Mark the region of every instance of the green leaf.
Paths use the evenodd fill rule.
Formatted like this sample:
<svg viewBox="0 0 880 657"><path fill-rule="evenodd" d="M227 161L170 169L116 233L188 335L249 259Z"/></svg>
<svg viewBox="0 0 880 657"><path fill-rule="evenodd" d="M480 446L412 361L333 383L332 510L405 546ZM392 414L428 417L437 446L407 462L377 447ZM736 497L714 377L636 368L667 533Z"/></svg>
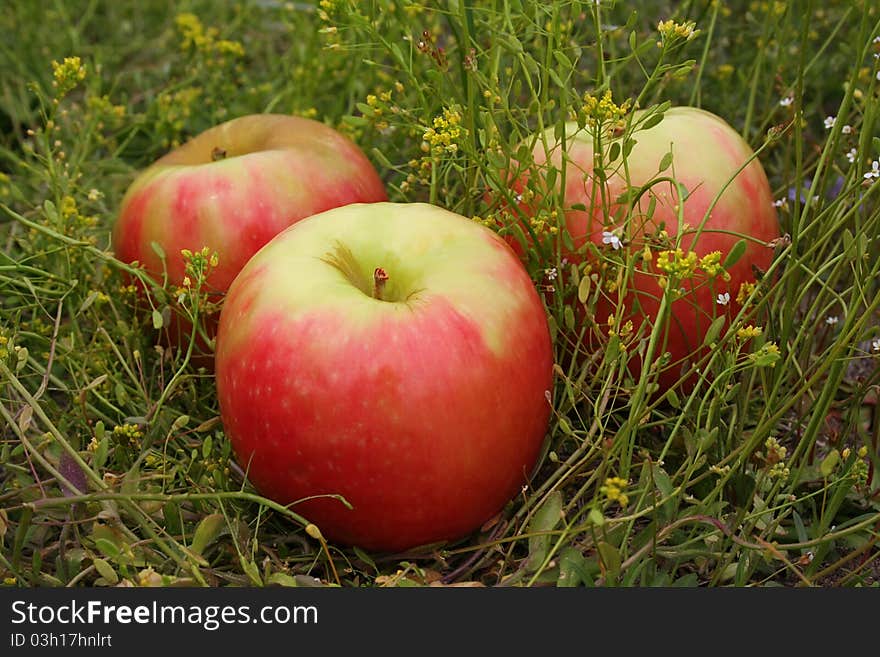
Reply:
<svg viewBox="0 0 880 657"><path fill-rule="evenodd" d="M161 313L158 309L153 309L152 314L152 320L153 328L157 330L162 328L163 324L163 318Z"/></svg>
<svg viewBox="0 0 880 657"><path fill-rule="evenodd" d="M697 433L698 441L698 446L701 452L707 451L715 442L719 433L719 427L715 426L710 431L704 428L700 428Z"/></svg>
<svg viewBox="0 0 880 657"><path fill-rule="evenodd" d="M672 163L673 159L673 155L672 151L668 151L668 152L664 154L663 158L661 160L658 171L662 172L669 168Z"/></svg>
<svg viewBox="0 0 880 657"><path fill-rule="evenodd" d="M169 433L175 433L188 424L190 419L189 415L184 414L177 417L172 424L169 430Z"/></svg>
<svg viewBox="0 0 880 657"><path fill-rule="evenodd" d="M558 419L558 425L561 432L565 435L575 435L569 423L566 418L560 415Z"/></svg>
<svg viewBox="0 0 880 657"><path fill-rule="evenodd" d="M92 291L81 304L77 312L77 315L82 314L86 310L93 305L94 301L97 299L99 292L97 291Z"/></svg>
<svg viewBox="0 0 880 657"><path fill-rule="evenodd" d="M52 201L47 199L43 205L44 212L51 223L57 225L60 223L58 214L57 209L55 205Z"/></svg>
<svg viewBox="0 0 880 657"><path fill-rule="evenodd" d="M584 555L576 549L572 547L567 547L560 553L559 560L559 573L556 584L560 587L576 587L584 584L590 586L593 582Z"/></svg>
<svg viewBox="0 0 880 657"><path fill-rule="evenodd" d="M164 261L166 257L165 251L159 243L155 241L151 241L150 245L155 254L162 260Z"/></svg>
<svg viewBox="0 0 880 657"><path fill-rule="evenodd" d="M269 585L273 585L287 587L297 587L298 583L294 577L282 572L274 572L267 578L266 583Z"/></svg>
<svg viewBox="0 0 880 657"><path fill-rule="evenodd" d="M852 249L854 241L854 237L851 231L847 228L845 228L841 236L844 252L848 252Z"/></svg>
<svg viewBox="0 0 880 657"><path fill-rule="evenodd" d="M574 329L575 325L575 319L573 309L567 304L564 308L564 324L566 329L570 331Z"/></svg>
<svg viewBox="0 0 880 657"><path fill-rule="evenodd" d="M226 527L225 517L217 512L206 516L200 521L194 533L190 547L190 551L199 556L201 556L206 548L219 537Z"/></svg>
<svg viewBox="0 0 880 657"><path fill-rule="evenodd" d="M621 557L618 549L607 541L602 541L597 544L597 549L601 560L606 572L606 582L611 582L617 579L620 571L621 563Z"/></svg>
<svg viewBox="0 0 880 657"><path fill-rule="evenodd" d="M368 125L368 120L363 117L350 115L346 115L342 117L343 123L355 127L362 127Z"/></svg>
<svg viewBox="0 0 880 657"><path fill-rule="evenodd" d="M379 165L387 169L393 168L393 166L383 152L379 149L374 147L371 151L374 158L375 158Z"/></svg>
<svg viewBox="0 0 880 657"><path fill-rule="evenodd" d="M529 556L527 568L530 572L536 571L545 560L550 547L551 537L546 533L553 530L562 519L562 495L560 491L553 491L546 500L536 512L529 526L529 533L534 535L529 538Z"/></svg>
<svg viewBox="0 0 880 657"><path fill-rule="evenodd" d="M263 586L262 578L260 576L259 568L255 562L247 559L241 555L240 560L243 570L250 580L253 585L258 586Z"/></svg>
<svg viewBox="0 0 880 657"><path fill-rule="evenodd" d="M164 529L171 535L178 535L182 533L182 519L179 507L176 503L168 502L163 505L163 509Z"/></svg>
<svg viewBox="0 0 880 657"><path fill-rule="evenodd" d="M703 342L703 346L709 346L716 341L726 321L726 315L720 315L713 320L706 332Z"/></svg>
<svg viewBox="0 0 880 657"><path fill-rule="evenodd" d="M560 66L565 69L570 70L572 67L572 62L562 51L558 49L554 49L553 52L555 58Z"/></svg>
<svg viewBox="0 0 880 657"><path fill-rule="evenodd" d="M820 471L823 477L827 479L834 471L840 460L840 452L836 449L832 449L829 453L823 460L820 466Z"/></svg>
<svg viewBox="0 0 880 657"><path fill-rule="evenodd" d="M655 112L647 119L641 127L641 129L646 130L650 129L658 125L663 120L664 116L663 112Z"/></svg>
<svg viewBox="0 0 880 657"><path fill-rule="evenodd" d="M620 155L621 151L621 146L619 141L614 141L609 149L608 162L612 163L617 160Z"/></svg>
<svg viewBox="0 0 880 657"><path fill-rule="evenodd" d="M112 541L105 538L97 538L95 541L95 547L104 555L112 560L117 558L121 553L120 548Z"/></svg>
<svg viewBox="0 0 880 657"><path fill-rule="evenodd" d="M723 266L727 270L739 261L739 260L746 251L747 243L745 239L740 239L735 244L730 251L724 261Z"/></svg>
<svg viewBox="0 0 880 657"><path fill-rule="evenodd" d="M96 558L92 560L95 568L101 577L111 586L117 584L119 581L119 576L110 564L105 560L101 558Z"/></svg>

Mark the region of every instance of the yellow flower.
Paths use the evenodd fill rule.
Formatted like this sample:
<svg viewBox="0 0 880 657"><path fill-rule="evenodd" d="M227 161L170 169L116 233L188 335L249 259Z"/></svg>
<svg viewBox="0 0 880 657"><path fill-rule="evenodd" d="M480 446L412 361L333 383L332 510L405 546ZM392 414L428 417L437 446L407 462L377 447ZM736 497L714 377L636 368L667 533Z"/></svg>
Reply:
<svg viewBox="0 0 880 657"><path fill-rule="evenodd" d="M598 124L609 122L615 123L621 120L628 113L630 106L630 100L628 99L619 105L614 103L612 93L610 89L606 89L600 98L588 93L583 96L584 103L582 107L582 112L595 123Z"/></svg>
<svg viewBox="0 0 880 657"><path fill-rule="evenodd" d="M737 336L742 340L753 338L761 335L762 331L762 327L756 327L750 324L748 326L741 328L737 331Z"/></svg>
<svg viewBox="0 0 880 657"><path fill-rule="evenodd" d="M605 480L604 485L600 487L600 491L606 498L610 502L617 502L624 508L628 503L628 496L623 492L628 485L628 481L619 477L610 477Z"/></svg>
<svg viewBox="0 0 880 657"><path fill-rule="evenodd" d="M435 116L432 121L432 126L424 130L423 137L423 150L436 156L445 152L454 153L458 151L460 139L467 133L460 125L461 115L456 108L445 108L442 115Z"/></svg>
<svg viewBox="0 0 880 657"><path fill-rule="evenodd" d="M682 39L689 41L696 37L701 31L695 29L696 24L693 20L683 23L677 23L672 19L664 21L660 21L657 28L660 34L663 43L676 41Z"/></svg>
<svg viewBox="0 0 880 657"><path fill-rule="evenodd" d="M686 279L691 277L697 269L698 263L698 258L695 252L690 251L685 253L679 248L673 251L669 250L660 251L657 256L656 264L659 269L679 279Z"/></svg>
<svg viewBox="0 0 880 657"><path fill-rule="evenodd" d="M714 277L722 273L726 273L721 263L721 251L714 251L707 254L701 258L699 266L709 277Z"/></svg>
<svg viewBox="0 0 880 657"><path fill-rule="evenodd" d="M751 295L752 295L756 288L756 283L743 282L740 286L736 299L737 303L741 305L744 305Z"/></svg>
<svg viewBox="0 0 880 657"><path fill-rule="evenodd" d="M132 448L136 449L140 449L140 440L144 435L136 425L127 423L115 426L112 432L117 441Z"/></svg>
<svg viewBox="0 0 880 657"><path fill-rule="evenodd" d="M64 96L86 77L86 70L79 56L67 57L60 63L56 61L52 60L53 76L53 85L57 90L59 98Z"/></svg>

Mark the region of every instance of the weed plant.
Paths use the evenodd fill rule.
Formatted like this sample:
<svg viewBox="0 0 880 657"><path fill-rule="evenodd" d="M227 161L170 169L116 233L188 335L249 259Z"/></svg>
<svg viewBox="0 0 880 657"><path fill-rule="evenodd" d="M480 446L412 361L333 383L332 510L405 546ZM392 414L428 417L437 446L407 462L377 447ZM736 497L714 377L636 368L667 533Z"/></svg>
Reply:
<svg viewBox="0 0 880 657"><path fill-rule="evenodd" d="M874 1L791 2L695 0L673 3L516 0L253 2L71 0L67 2L9 0L0 17L0 192L0 582L7 586L328 585L355 587L455 584L519 586L864 586L880 582L880 489L876 472L880 459L880 116L880 10ZM112 256L108 234L122 195L139 170L182 141L223 120L255 112L291 113L321 120L355 139L383 175L392 201L428 201L465 215L525 244L528 269L544 298L556 348L556 378L546 448L528 486L495 518L463 540L387 555L327 543L296 511L263 498L249 486L233 458L219 418L212 374L192 361L191 349L163 347L170 312L194 316L207 310L198 285L207 261L193 256L191 289L163 288ZM772 266L743 297L751 316L708 335L695 386L656 394L653 375L633 378L626 363L666 328L661 324L630 333L594 331L602 341L589 351L573 335L592 329L579 323L568 300L582 304L588 318L599 296L626 279L640 255L622 239L619 249L594 249L599 266L567 262L563 199L527 187L538 211L524 220L507 180L512 161L526 171L537 136L565 125L628 116L636 106L660 114L669 104L702 106L726 119L756 151L772 183L782 231ZM148 306L136 303L138 286L150 289Z"/></svg>

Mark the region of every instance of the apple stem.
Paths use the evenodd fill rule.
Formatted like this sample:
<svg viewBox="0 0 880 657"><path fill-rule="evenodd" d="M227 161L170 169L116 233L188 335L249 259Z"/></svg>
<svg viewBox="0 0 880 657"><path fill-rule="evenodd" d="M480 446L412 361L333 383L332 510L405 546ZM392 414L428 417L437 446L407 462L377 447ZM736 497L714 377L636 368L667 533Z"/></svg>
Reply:
<svg viewBox="0 0 880 657"><path fill-rule="evenodd" d="M382 267L377 267L374 271L373 282L374 280L373 297L378 300L383 300L383 291L386 283L389 277L386 271Z"/></svg>
<svg viewBox="0 0 880 657"><path fill-rule="evenodd" d="M226 150L220 147L214 147L211 152L211 157L212 161L218 161L226 158L227 154Z"/></svg>

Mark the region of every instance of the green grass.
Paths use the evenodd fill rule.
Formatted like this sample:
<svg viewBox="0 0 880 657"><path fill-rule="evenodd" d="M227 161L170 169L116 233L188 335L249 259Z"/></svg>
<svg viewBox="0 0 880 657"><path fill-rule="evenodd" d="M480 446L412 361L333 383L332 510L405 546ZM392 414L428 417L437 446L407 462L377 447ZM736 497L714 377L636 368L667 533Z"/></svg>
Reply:
<svg viewBox="0 0 880 657"><path fill-rule="evenodd" d="M873 2L717 2L643 3L510 0L211 3L10 0L0 19L0 228L0 581L10 586L73 586L202 584L387 586L463 582L515 586L782 585L863 586L880 582L880 487L875 473L880 461L880 186L870 173L880 154L878 120L880 11ZM365 150L386 180L391 200L433 202L507 232L505 168L528 137L583 113L585 94L599 97L608 89L617 103L699 105L725 118L758 152L773 187L785 240L749 305L763 334L745 346L733 326L719 335L694 391L652 396L650 376L634 380L625 369L629 352L609 339L598 352L575 359L574 317L561 301L582 292L589 308L585 269L561 261L564 230L528 253L528 268L541 290L555 268L554 295L545 295L559 362L546 450L528 488L490 525L459 541L398 554L372 554L315 539L298 513L262 498L246 484L222 430L211 373L190 362L190 351L163 349L151 312L137 308L130 277L143 275L112 258L108 235L122 194L137 172L176 144L220 121L247 113L273 111L314 117L346 133ZM564 208L554 194L540 202L538 231L558 227ZM659 40L658 21L696 24L696 38ZM158 313L175 304L171 290L154 289L151 299ZM618 266L627 267L638 255L623 249ZM771 343L779 348L779 359L762 357Z"/></svg>

